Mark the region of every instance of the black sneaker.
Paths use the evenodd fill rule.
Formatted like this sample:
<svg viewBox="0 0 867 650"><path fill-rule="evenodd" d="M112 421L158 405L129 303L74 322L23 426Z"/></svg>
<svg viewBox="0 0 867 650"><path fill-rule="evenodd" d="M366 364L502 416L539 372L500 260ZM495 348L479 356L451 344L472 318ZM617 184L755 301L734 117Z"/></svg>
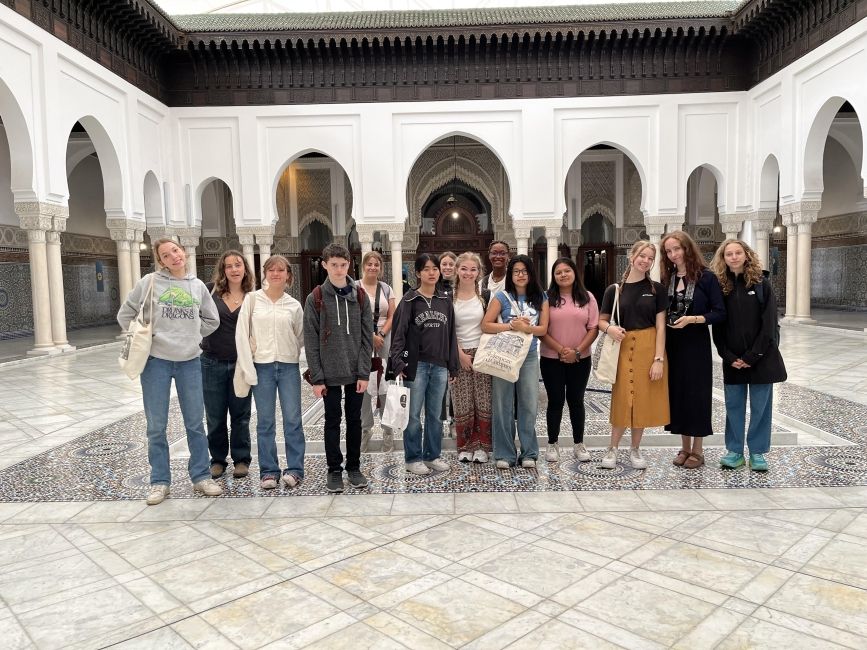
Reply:
<svg viewBox="0 0 867 650"><path fill-rule="evenodd" d="M349 483L353 488L366 488L368 485L368 480L361 471L356 469L357 470L348 470L347 472Z"/></svg>
<svg viewBox="0 0 867 650"><path fill-rule="evenodd" d="M344 485L342 471L333 471L328 473L326 484L326 491L334 493L338 493L344 491Z"/></svg>

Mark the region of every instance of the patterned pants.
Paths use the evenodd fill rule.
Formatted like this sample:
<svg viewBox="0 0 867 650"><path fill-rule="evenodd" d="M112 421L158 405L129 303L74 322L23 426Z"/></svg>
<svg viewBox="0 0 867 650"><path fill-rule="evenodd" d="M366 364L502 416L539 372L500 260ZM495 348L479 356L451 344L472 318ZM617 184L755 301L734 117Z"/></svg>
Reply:
<svg viewBox="0 0 867 650"><path fill-rule="evenodd" d="M474 452L479 449L492 452L491 423L492 395L490 375L479 373L461 368L456 380L451 388L454 411L454 421L458 451ZM475 356L476 348L462 350L471 357Z"/></svg>

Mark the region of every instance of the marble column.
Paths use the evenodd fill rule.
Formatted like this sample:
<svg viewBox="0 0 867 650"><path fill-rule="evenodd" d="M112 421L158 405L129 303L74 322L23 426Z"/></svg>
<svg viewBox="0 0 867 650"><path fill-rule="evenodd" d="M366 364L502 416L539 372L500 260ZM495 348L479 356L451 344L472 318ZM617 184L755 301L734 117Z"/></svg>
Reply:
<svg viewBox="0 0 867 650"><path fill-rule="evenodd" d="M251 270L255 270L255 236L252 234L239 234L239 241L241 245L243 254Z"/></svg>
<svg viewBox="0 0 867 650"><path fill-rule="evenodd" d="M197 277L197 272L196 249L199 243L201 232L200 228L181 228L176 231L181 245L185 250L187 257L187 269L190 274Z"/></svg>
<svg viewBox="0 0 867 650"><path fill-rule="evenodd" d="M529 248L529 241L532 231L532 227L527 227L519 225L516 222L513 226L513 231L515 235L517 252L518 255L527 255Z"/></svg>
<svg viewBox="0 0 867 650"><path fill-rule="evenodd" d="M26 353L31 356L38 356L58 353L53 341L52 331L49 280L46 241L46 232L52 228L52 218L48 210L42 211L48 204L36 202L15 203L15 211L19 218L21 228L27 232L33 315L34 347Z"/></svg>
<svg viewBox="0 0 867 650"><path fill-rule="evenodd" d="M794 223L797 227L797 280L796 311L795 318L798 323L813 324L817 322L811 318L811 264L812 226L817 220L821 202L812 202L802 201L798 212L794 213Z"/></svg>
<svg viewBox="0 0 867 650"><path fill-rule="evenodd" d="M372 224L356 224L356 230L359 238L359 242L361 247L362 257L366 254L372 251L372 245L375 231Z"/></svg>
<svg viewBox="0 0 867 650"><path fill-rule="evenodd" d="M130 247L131 278L133 286L141 279L141 246L143 242L144 230L135 229L134 233L135 235Z"/></svg>
<svg viewBox="0 0 867 650"><path fill-rule="evenodd" d="M719 217L720 225L726 239L738 239L743 226L743 216L740 214L720 214Z"/></svg>
<svg viewBox="0 0 867 650"><path fill-rule="evenodd" d="M255 239L259 249L261 272L262 277L264 277L264 265L271 254L271 248L273 245L273 235L267 234L256 234Z"/></svg>
<svg viewBox="0 0 867 650"><path fill-rule="evenodd" d="M552 266L559 256L559 237L561 233L561 226L555 227L546 227L545 231L547 247L546 255L547 267L542 275L547 278L549 284L552 279L550 276Z"/></svg>
<svg viewBox="0 0 867 650"><path fill-rule="evenodd" d="M755 249L765 270L770 269L769 250L769 233L772 231L775 218L775 210L760 210L753 213L750 220L755 238Z"/></svg>
<svg viewBox="0 0 867 650"><path fill-rule="evenodd" d="M786 250L786 269L785 320L791 321L795 319L797 308L797 277L798 273L797 228L794 219L799 204L780 205L780 211L783 224L786 228L787 241Z"/></svg>
<svg viewBox="0 0 867 650"><path fill-rule="evenodd" d="M111 217L106 220L111 238L116 244L117 252L119 283L119 296L122 303L133 287L131 264L130 244L135 238L135 229L128 219Z"/></svg>
<svg viewBox="0 0 867 650"><path fill-rule="evenodd" d="M52 338L56 349L60 351L71 351L76 349L68 343L65 313L65 297L63 285L63 277L61 251L61 233L65 231L67 219L54 217L53 222L53 230L46 232L47 246L47 257L49 284L49 292L51 308Z"/></svg>
<svg viewBox="0 0 867 650"><path fill-rule="evenodd" d="M403 226L399 229L388 229L391 254L392 276L392 287L395 292L399 299L403 294L403 279L402 275L403 265L402 253L403 233Z"/></svg>

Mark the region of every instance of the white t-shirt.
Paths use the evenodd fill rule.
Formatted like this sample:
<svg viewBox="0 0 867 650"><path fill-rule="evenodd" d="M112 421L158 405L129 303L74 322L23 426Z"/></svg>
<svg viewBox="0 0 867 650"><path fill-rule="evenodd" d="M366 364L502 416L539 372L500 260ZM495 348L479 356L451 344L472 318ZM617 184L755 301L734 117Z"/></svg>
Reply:
<svg viewBox="0 0 867 650"><path fill-rule="evenodd" d="M467 300L454 299L453 303L455 315L455 326L459 349L474 349L478 347L482 332L481 323L485 311L481 300L475 296Z"/></svg>

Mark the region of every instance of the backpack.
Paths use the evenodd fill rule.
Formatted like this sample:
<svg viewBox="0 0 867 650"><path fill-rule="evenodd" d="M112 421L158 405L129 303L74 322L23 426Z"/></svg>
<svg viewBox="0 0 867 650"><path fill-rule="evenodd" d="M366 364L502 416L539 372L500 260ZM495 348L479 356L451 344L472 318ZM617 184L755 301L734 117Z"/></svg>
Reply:
<svg viewBox="0 0 867 650"><path fill-rule="evenodd" d="M761 282L757 285L754 288L756 296L760 305L764 306L766 301L765 292L765 286L766 278L763 278ZM772 340L778 347L780 342L780 324L778 315L775 310L774 318L775 322L775 328L774 333L772 336Z"/></svg>
<svg viewBox="0 0 867 650"><path fill-rule="evenodd" d="M317 285L312 292L314 300L314 308L318 314L325 314L320 332L320 341L323 346L326 343L330 335L331 331L328 325L327 311L323 311L324 303L321 285ZM363 299L367 299L367 295L362 286L357 286L357 299L360 311L363 311Z"/></svg>

